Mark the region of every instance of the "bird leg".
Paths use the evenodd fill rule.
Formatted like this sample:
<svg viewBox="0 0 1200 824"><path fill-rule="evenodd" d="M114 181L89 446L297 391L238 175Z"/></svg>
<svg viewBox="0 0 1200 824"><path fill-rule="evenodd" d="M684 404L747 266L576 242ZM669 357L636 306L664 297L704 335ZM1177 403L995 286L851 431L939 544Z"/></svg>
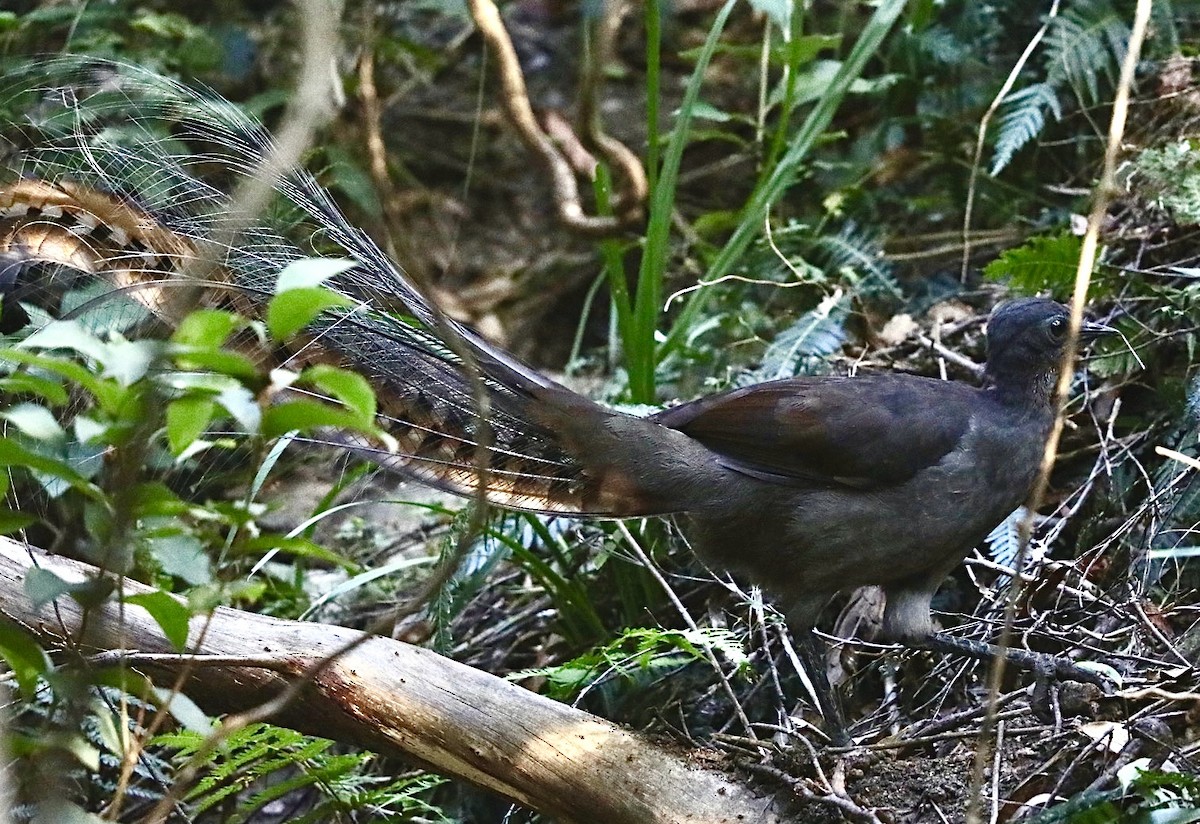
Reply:
<svg viewBox="0 0 1200 824"><path fill-rule="evenodd" d="M840 701L828 679L824 644L811 629L800 633L796 639L798 643L798 653L812 684L818 703L818 708L824 719L825 730L832 744L839 747L851 745L851 741Z"/></svg>
<svg viewBox="0 0 1200 824"><path fill-rule="evenodd" d="M912 646L946 653L962 655L984 661L992 661L999 657L1018 667L1035 672L1041 677L1052 676L1060 680L1076 681L1094 684L1108 691L1112 686L1111 679L1095 669L1089 668L1064 657L1045 653L1037 653L1009 647L1002 648L993 644L949 635L945 633L935 632Z"/></svg>

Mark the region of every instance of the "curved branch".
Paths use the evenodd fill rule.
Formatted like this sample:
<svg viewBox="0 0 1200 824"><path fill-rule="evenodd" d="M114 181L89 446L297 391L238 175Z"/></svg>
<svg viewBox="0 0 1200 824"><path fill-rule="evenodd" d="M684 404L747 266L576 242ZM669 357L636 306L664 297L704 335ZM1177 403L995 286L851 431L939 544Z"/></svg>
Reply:
<svg viewBox="0 0 1200 824"><path fill-rule="evenodd" d="M559 220L570 230L587 236L606 237L622 233L626 227L622 220L612 217L587 215L581 205L579 190L570 164L539 125L532 108L515 49L493 0L468 0L471 15L495 58L502 89L500 99L507 119L527 148L546 169L550 177Z"/></svg>

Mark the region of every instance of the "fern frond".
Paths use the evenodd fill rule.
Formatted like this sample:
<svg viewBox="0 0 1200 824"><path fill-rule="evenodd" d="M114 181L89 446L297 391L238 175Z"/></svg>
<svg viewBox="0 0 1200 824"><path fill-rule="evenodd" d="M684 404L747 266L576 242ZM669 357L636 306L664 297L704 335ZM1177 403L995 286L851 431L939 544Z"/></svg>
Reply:
<svg viewBox="0 0 1200 824"><path fill-rule="evenodd" d="M830 273L848 271L856 274L862 287L879 290L898 298L901 294L891 268L884 257L882 244L877 234L863 230L855 222L848 222L837 235L824 234L812 238L810 247L804 250L806 259Z"/></svg>
<svg viewBox="0 0 1200 824"><path fill-rule="evenodd" d="M1040 134L1045 125L1047 110L1057 120L1062 116L1061 107L1056 93L1049 84L1043 82L1034 84L1011 95L1004 102L997 123L998 127L990 175L995 176L1008 165L1015 153Z"/></svg>
<svg viewBox="0 0 1200 824"><path fill-rule="evenodd" d="M1046 38L1047 62L1047 83L1056 88L1070 85L1083 105L1094 105L1102 102L1101 78L1109 88L1113 85L1124 57L1130 31L1129 26L1108 0L1084 0L1073 4L1053 21Z"/></svg>
<svg viewBox="0 0 1200 824"><path fill-rule="evenodd" d="M750 374L748 380L771 380L809 373L828 356L840 350L847 337L845 325L850 313L849 298L841 297L835 302L824 301L818 308L804 314L787 329L779 333L764 354L761 367Z"/></svg>
<svg viewBox="0 0 1200 824"><path fill-rule="evenodd" d="M1057 235L1045 235L1032 237L1022 246L1007 250L998 258L985 267L984 274L988 279L1006 281L1011 288L1024 294L1035 294L1048 291L1059 298L1069 293L1073 285L1081 247L1081 238L1064 233Z"/></svg>

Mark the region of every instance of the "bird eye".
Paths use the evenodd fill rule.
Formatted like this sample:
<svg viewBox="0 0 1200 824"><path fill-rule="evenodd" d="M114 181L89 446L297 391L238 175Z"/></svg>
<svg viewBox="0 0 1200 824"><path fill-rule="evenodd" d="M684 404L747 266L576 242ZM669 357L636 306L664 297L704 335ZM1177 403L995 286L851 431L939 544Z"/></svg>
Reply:
<svg viewBox="0 0 1200 824"><path fill-rule="evenodd" d="M1068 324L1066 319L1060 316L1051 319L1048 324L1048 329L1052 337L1057 340L1064 337L1068 329Z"/></svg>

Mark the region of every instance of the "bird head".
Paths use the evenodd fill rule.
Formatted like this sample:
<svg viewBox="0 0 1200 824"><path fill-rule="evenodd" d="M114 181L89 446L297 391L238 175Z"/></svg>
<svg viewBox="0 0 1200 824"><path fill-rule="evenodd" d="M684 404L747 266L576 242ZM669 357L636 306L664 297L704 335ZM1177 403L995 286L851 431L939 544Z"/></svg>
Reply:
<svg viewBox="0 0 1200 824"><path fill-rule="evenodd" d="M1015 390L1024 393L1032 392L1049 400L1070 329L1070 309L1062 304L1046 298L1026 298L1008 301L997 306L987 323L987 345L988 355L985 382L1005 390ZM1107 325L1085 321L1080 328L1079 339L1081 344L1117 331Z"/></svg>

